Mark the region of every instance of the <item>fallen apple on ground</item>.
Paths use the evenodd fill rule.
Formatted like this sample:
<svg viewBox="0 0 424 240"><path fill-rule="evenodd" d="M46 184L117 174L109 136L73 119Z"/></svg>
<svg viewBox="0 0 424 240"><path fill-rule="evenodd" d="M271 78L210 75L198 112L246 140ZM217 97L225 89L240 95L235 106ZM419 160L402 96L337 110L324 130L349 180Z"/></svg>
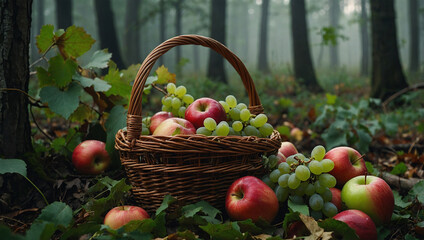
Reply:
<svg viewBox="0 0 424 240"><path fill-rule="evenodd" d="M97 140L87 140L80 143L74 150L72 156L72 161L77 171L86 174L90 174L94 175L99 174L106 170L110 164L111 160L109 155L105 148L105 143Z"/></svg>
<svg viewBox="0 0 424 240"><path fill-rule="evenodd" d="M358 236L360 240L376 240L377 238L377 231L376 227L374 223L368 215L363 212L359 210L347 210L339 213L333 217L335 219L339 221L345 222L348 226L354 230Z"/></svg>
<svg viewBox="0 0 424 240"><path fill-rule="evenodd" d="M109 227L113 229L117 229L123 226L129 222L133 220L141 220L145 219L150 218L148 213L142 208L137 206L119 206L110 210L106 215L104 219L104 224L109 226Z"/></svg>

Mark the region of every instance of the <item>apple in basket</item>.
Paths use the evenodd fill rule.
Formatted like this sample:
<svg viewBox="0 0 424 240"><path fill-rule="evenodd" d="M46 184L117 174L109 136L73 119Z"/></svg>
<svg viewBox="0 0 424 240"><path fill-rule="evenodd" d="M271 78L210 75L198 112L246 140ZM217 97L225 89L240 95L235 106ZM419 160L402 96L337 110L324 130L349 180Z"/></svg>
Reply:
<svg viewBox="0 0 424 240"><path fill-rule="evenodd" d="M155 130L152 135L160 136L158 135L165 136L184 135L188 135L195 134L196 130L192 123L185 119L173 117L165 120L161 123L157 127Z"/></svg>
<svg viewBox="0 0 424 240"><path fill-rule="evenodd" d="M226 113L222 105L217 101L211 98L200 98L191 103L186 110L185 115L185 119L189 121L194 125L196 129L202 127L205 119L209 117L214 119L218 123L227 119Z"/></svg>
<svg viewBox="0 0 424 240"><path fill-rule="evenodd" d="M170 118L173 117L172 113L164 111L161 111L156 113L151 117L150 124L150 128L149 126L150 133L153 133L158 126L165 120Z"/></svg>
<svg viewBox="0 0 424 240"><path fill-rule="evenodd" d="M236 180L229 188L227 192L225 204L226 210L229 216L233 220L242 220L251 219L255 222L261 218L271 223L277 215L279 208L279 203L275 192L261 180L253 176L246 176Z"/></svg>
<svg viewBox="0 0 424 240"><path fill-rule="evenodd" d="M285 156L285 158L289 157L290 156L298 153L298 151L294 144L288 141L283 141L285 142L282 142L278 151L280 153Z"/></svg>
<svg viewBox="0 0 424 240"><path fill-rule="evenodd" d="M119 206L110 210L106 215L104 219L104 225L106 225L113 229L117 229L123 226L129 222L135 220L141 220L145 219L150 218L149 214L142 208L137 206Z"/></svg>

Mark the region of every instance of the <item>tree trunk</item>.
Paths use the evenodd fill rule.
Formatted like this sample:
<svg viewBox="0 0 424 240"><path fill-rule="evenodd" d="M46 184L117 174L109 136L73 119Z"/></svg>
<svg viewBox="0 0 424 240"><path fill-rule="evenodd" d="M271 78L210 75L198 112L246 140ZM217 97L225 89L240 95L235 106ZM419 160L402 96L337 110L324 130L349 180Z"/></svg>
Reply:
<svg viewBox="0 0 424 240"><path fill-rule="evenodd" d="M176 36L178 36L182 34L182 6L183 0L176 0L175 5L176 14L175 15L175 32ZM181 59L181 47L176 47L175 52L176 50L176 59L177 73L180 73L181 71L179 63Z"/></svg>
<svg viewBox="0 0 424 240"><path fill-rule="evenodd" d="M384 101L386 99L396 92L408 86L402 68L399 57L397 40L395 19L394 0L371 0L371 17L372 39L372 67L371 90L371 97L375 98L379 98Z"/></svg>
<svg viewBox="0 0 424 240"><path fill-rule="evenodd" d="M263 0L262 5L262 9L260 27L260 32L259 34L260 38L259 45L258 64L258 68L261 72L266 73L270 72L269 71L267 48L268 38L268 29L269 7L269 0Z"/></svg>
<svg viewBox="0 0 424 240"><path fill-rule="evenodd" d="M366 2L366 0L361 0L361 14L360 27L361 47L361 54L362 52L361 61L361 76L368 76L369 74L369 61L370 57L369 48L369 44L368 21Z"/></svg>
<svg viewBox="0 0 424 240"><path fill-rule="evenodd" d="M340 5L339 0L330 0L330 25L333 29L334 27L335 32L338 32L339 27L340 9ZM330 65L332 68L339 67L338 44L334 45L331 44L329 48L330 52Z"/></svg>
<svg viewBox="0 0 424 240"><path fill-rule="evenodd" d="M308 35L308 31L306 17L305 0L290 0L291 18L291 29L292 33L293 55L294 74L297 80L301 81L301 84L305 86L308 90L316 92L321 92L322 90L321 86L318 83L315 74L314 68L311 57L309 45Z"/></svg>
<svg viewBox="0 0 424 240"><path fill-rule="evenodd" d="M211 3L211 38L215 39L225 45L226 35L226 0L212 0ZM224 58L213 50L210 50L208 68L208 77L212 79L227 83L226 75L224 67Z"/></svg>
<svg viewBox="0 0 424 240"><path fill-rule="evenodd" d="M161 43L165 41L166 39L166 13L165 0L160 0L160 18L159 22L160 26L159 28L160 34L160 41ZM161 56L159 59L159 65L163 65L164 63L165 56Z"/></svg>
<svg viewBox="0 0 424 240"><path fill-rule="evenodd" d="M126 28L125 35L125 50L126 60L128 64L134 64L139 62L142 60L140 56L140 29L139 7L142 0L127 0L126 10L125 23Z"/></svg>
<svg viewBox="0 0 424 240"><path fill-rule="evenodd" d="M418 4L418 0L409 0L409 15L410 25L409 23L410 31L409 30L410 37L410 43L409 48L410 56L409 69L411 73L415 73L418 71L419 67L419 51L420 53L419 44L419 28L418 13L419 9Z"/></svg>
<svg viewBox="0 0 424 240"><path fill-rule="evenodd" d="M56 13L57 27L60 29L65 29L73 24L72 9L72 0L56 0Z"/></svg>
<svg viewBox="0 0 424 240"><path fill-rule="evenodd" d="M107 48L110 53L112 53L112 60L116 63L118 68L121 69L125 68L125 65L122 59L120 51L117 37L115 28L114 17L111 7L111 3L110 0L95 0L95 9L97 18L97 22L99 34L100 45L101 49Z"/></svg>
<svg viewBox="0 0 424 240"><path fill-rule="evenodd" d="M29 72L29 52L31 21L31 10L32 0L0 0L0 101L0 157L11 158L22 158L25 153L32 150L28 109L28 100L27 96L18 91L13 89L17 89L24 92L28 92Z"/></svg>

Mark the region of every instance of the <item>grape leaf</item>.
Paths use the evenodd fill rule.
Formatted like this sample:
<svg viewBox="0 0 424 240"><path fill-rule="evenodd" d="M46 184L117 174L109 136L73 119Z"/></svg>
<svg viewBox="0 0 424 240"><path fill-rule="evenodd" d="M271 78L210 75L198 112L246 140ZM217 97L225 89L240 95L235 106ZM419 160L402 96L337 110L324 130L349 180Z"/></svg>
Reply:
<svg viewBox="0 0 424 240"><path fill-rule="evenodd" d="M119 70L117 69L115 64L110 64L108 74L104 76L104 80L111 85L111 88L106 92L104 93L108 96L113 95L117 95L125 98L128 99L131 93L131 85L127 82L123 81L121 78Z"/></svg>
<svg viewBox="0 0 424 240"><path fill-rule="evenodd" d="M36 36L36 44L40 53L44 53L53 43L54 45L54 26L50 24L46 25L43 25L38 36Z"/></svg>
<svg viewBox="0 0 424 240"><path fill-rule="evenodd" d="M85 77L79 74L74 74L73 79L79 81L84 88L93 86L95 91L98 92L104 92L108 91L111 87L112 86L105 81L101 79L96 77L94 80L90 78Z"/></svg>
<svg viewBox="0 0 424 240"><path fill-rule="evenodd" d="M321 135L324 140L326 143L326 149L331 149L337 146L347 145L347 141L346 134L343 129L336 128L334 125L332 125L327 129L326 129L322 135Z"/></svg>
<svg viewBox="0 0 424 240"><path fill-rule="evenodd" d="M327 231L332 231L336 235L341 237L341 239L346 240L354 240L359 239L355 232L356 231L351 228L345 223L341 221L336 220L332 218L328 218L323 221L319 222L318 223L319 226Z"/></svg>
<svg viewBox="0 0 424 240"><path fill-rule="evenodd" d="M0 166L1 166L0 170L0 174L11 173L16 173L21 174L21 175L26 177L27 175L27 171L26 164L23 160L19 159L4 159L0 158Z"/></svg>
<svg viewBox="0 0 424 240"><path fill-rule="evenodd" d="M98 68L102 69L108 67L108 63L111 58L112 54L113 53L108 53L107 50L99 50L95 52L94 52L88 64L85 65L84 68Z"/></svg>
<svg viewBox="0 0 424 240"><path fill-rule="evenodd" d="M155 72L156 72L158 79L156 83L159 84L174 83L176 82L176 75L172 73L169 72L167 68L163 65L159 67L158 68Z"/></svg>
<svg viewBox="0 0 424 240"><path fill-rule="evenodd" d="M424 180L419 181L421 182L416 183L413 187L409 192L408 195L414 197L416 197L418 201L422 204L424 203Z"/></svg>
<svg viewBox="0 0 424 240"><path fill-rule="evenodd" d="M335 104L337 99L337 95L329 94L331 93L326 93L327 103L329 105L333 105Z"/></svg>
<svg viewBox="0 0 424 240"><path fill-rule="evenodd" d="M290 200L288 200L288 207L294 212L298 212L305 215L309 216L309 207L306 205L301 204L303 205L301 205L294 203Z"/></svg>
<svg viewBox="0 0 424 240"><path fill-rule="evenodd" d="M68 228L66 232L62 235L60 239L65 240L70 238L73 239L77 239L82 236L86 234L91 234L95 232L100 230L100 227L101 225L97 223L92 223L88 222L90 223L83 223L71 228Z"/></svg>
<svg viewBox="0 0 424 240"><path fill-rule="evenodd" d="M83 121L94 119L94 116L93 111L90 107L86 106L88 105L80 104L77 109L73 112L69 118L72 122L80 122L81 124L85 122Z"/></svg>
<svg viewBox="0 0 424 240"><path fill-rule="evenodd" d="M41 101L44 103L48 103L50 109L57 114L62 116L67 119L68 119L71 114L76 110L79 104L79 96L81 95L82 89L79 85L75 83L71 83L68 89L64 91L59 90L57 87L52 86L48 86L41 89L40 94Z"/></svg>
<svg viewBox="0 0 424 240"><path fill-rule="evenodd" d="M0 236L2 236L2 238L10 240L23 240L25 239L24 236L15 234L6 226L2 224L0 224Z"/></svg>
<svg viewBox="0 0 424 240"><path fill-rule="evenodd" d="M115 105L112 109L107 120L106 119L105 127L107 135L106 146L106 150L111 154L114 150L115 138L116 134L118 131L126 126L126 111L123 106L119 105Z"/></svg>
<svg viewBox="0 0 424 240"><path fill-rule="evenodd" d="M67 57L72 57L76 58L80 56L89 50L95 41L82 27L77 27L73 25L67 28L65 34L61 35L57 41L57 45L62 53Z"/></svg>
<svg viewBox="0 0 424 240"><path fill-rule="evenodd" d="M291 222L299 221L300 219L299 217L300 213L298 212L290 212L292 213L287 213L284 218L283 223L283 227L284 231L287 231L287 229L289 226Z"/></svg>
<svg viewBox="0 0 424 240"><path fill-rule="evenodd" d="M359 152L368 152L369 148L369 146L372 140L372 136L367 132L363 130L358 128L356 131L358 135L359 141L356 145Z"/></svg>
<svg viewBox="0 0 424 240"><path fill-rule="evenodd" d="M160 207L157 209L155 215L157 216L166 210L169 206L171 204L177 200L177 199L173 197L170 195L166 195L163 200Z"/></svg>
<svg viewBox="0 0 424 240"><path fill-rule="evenodd" d="M45 86L47 86L54 85L55 83L51 76L51 74L46 70L42 67L36 67L37 77L39 81L39 87L41 88Z"/></svg>
<svg viewBox="0 0 424 240"><path fill-rule="evenodd" d="M402 209L407 207L411 205L413 203L411 202L405 202L402 198L402 197L399 193L398 191L392 190L395 202L395 206L402 208Z"/></svg>
<svg viewBox="0 0 424 240"><path fill-rule="evenodd" d="M214 224L208 223L207 225L203 226L198 226L212 237L210 238L212 239L232 240L234 239L246 239L245 235L241 233L241 232L234 228L230 221L226 223L220 224Z"/></svg>
<svg viewBox="0 0 424 240"><path fill-rule="evenodd" d="M46 240L50 240L52 235L53 235L57 228L54 223L50 222L38 221L34 221L31 225L30 229L26 232L26 236L25 239L31 239Z"/></svg>
<svg viewBox="0 0 424 240"><path fill-rule="evenodd" d="M126 69L121 70L121 77L124 82L130 83L134 81L139 69L141 65L142 64L138 64L134 65L135 64L131 65Z"/></svg>
<svg viewBox="0 0 424 240"><path fill-rule="evenodd" d="M66 86L72 81L72 77L75 73L76 70L78 66L76 62L70 59L64 60L62 56L60 55L56 55L58 56L52 57L49 61L49 67L48 71L53 79L57 86L61 88Z"/></svg>
<svg viewBox="0 0 424 240"><path fill-rule="evenodd" d="M72 213L72 209L66 204L62 202L53 202L42 210L40 215L38 216L37 220L51 222L57 225L61 225L65 227L69 226L71 222L73 217Z"/></svg>
<svg viewBox="0 0 424 240"><path fill-rule="evenodd" d="M406 165L404 164L406 163L401 162L399 163L392 169L390 173L396 175L403 175L408 169Z"/></svg>

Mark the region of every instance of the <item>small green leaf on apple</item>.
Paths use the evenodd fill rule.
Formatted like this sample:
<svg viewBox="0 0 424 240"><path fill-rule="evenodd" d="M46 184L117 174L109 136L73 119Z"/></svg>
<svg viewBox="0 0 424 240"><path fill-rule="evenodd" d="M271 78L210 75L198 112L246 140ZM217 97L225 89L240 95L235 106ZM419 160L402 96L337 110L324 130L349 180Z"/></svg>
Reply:
<svg viewBox="0 0 424 240"><path fill-rule="evenodd" d="M332 231L337 236L343 236L343 240L355 240L359 239L354 230L351 228L344 222L332 218L328 218L323 221L319 222L318 221L319 226L326 230L327 231Z"/></svg>

